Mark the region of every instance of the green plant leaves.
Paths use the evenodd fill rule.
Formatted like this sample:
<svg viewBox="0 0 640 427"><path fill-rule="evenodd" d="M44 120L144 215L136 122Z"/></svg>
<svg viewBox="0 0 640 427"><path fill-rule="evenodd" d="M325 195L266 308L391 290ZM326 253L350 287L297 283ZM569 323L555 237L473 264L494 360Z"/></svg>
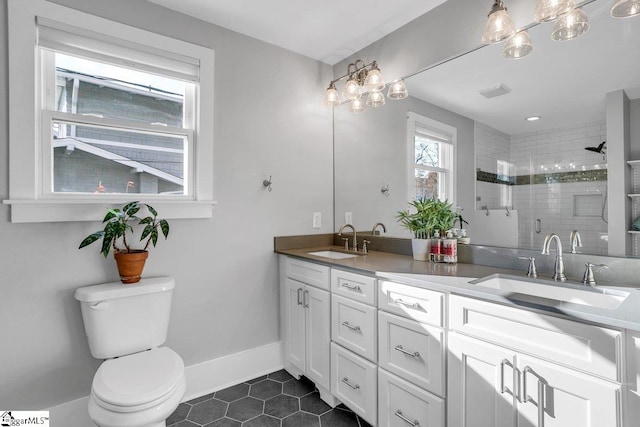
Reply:
<svg viewBox="0 0 640 427"><path fill-rule="evenodd" d="M127 252L131 252L131 249L127 243L127 232L134 233L134 225L139 225L144 226L141 236L140 241L146 240L144 248L145 251L151 243L155 247L157 243L159 235L159 228L166 240L169 233L169 225L168 221L163 219L159 220L157 218L158 213L153 207L136 201L126 204L121 210L117 208L109 208L103 220L104 228L86 237L80 244L79 249L89 245L102 238L102 242L101 253L106 257L109 253L112 246L116 251ZM135 215L145 206L151 215L143 218L139 218ZM137 219L137 223L133 225L129 222ZM118 240L123 241L120 247Z"/></svg>
<svg viewBox="0 0 640 427"><path fill-rule="evenodd" d="M431 198L421 198L408 203L414 212L410 212L410 210L399 211L397 216L399 223L412 232L414 238L425 238L431 236L437 231L444 232L453 228L454 222L458 216L450 203Z"/></svg>

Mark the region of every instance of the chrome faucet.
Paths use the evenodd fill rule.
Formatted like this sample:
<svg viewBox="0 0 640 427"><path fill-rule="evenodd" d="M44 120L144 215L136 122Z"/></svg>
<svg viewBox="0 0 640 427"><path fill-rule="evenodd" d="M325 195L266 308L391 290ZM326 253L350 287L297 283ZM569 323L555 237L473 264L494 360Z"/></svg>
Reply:
<svg viewBox="0 0 640 427"><path fill-rule="evenodd" d="M380 226L385 234L387 232L386 228L384 224L380 222L379 222L375 224L372 229L372 235L375 235L376 229Z"/></svg>
<svg viewBox="0 0 640 427"><path fill-rule="evenodd" d="M554 266L554 271L553 280L566 281L566 276L564 273L564 265L562 257L562 246L561 241L558 235L554 233L546 235L543 245L542 254L545 255L549 255L549 251L551 242L555 240L556 244L556 256Z"/></svg>
<svg viewBox="0 0 640 427"><path fill-rule="evenodd" d="M578 247L582 247L581 237L578 231L577 230L573 230L570 234L571 253L574 254L576 253L576 248Z"/></svg>
<svg viewBox="0 0 640 427"><path fill-rule="evenodd" d="M342 225L339 230L338 235L341 236L344 229L348 227L352 229L353 235L353 250L357 252L357 236L356 231L353 225L347 223L347 224ZM347 250L348 248L348 241L345 246Z"/></svg>

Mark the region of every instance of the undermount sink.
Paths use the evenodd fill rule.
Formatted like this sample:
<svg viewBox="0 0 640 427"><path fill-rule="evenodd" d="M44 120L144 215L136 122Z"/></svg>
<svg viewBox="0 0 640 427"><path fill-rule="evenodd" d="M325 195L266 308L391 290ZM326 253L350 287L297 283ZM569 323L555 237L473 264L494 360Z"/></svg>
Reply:
<svg viewBox="0 0 640 427"><path fill-rule="evenodd" d="M357 257L359 256L359 254L347 253L337 251L329 250L322 250L324 251L308 252L308 255L323 257L333 259L345 259Z"/></svg>
<svg viewBox="0 0 640 427"><path fill-rule="evenodd" d="M517 276L512 276L500 274L495 274L471 281L468 283L479 286L509 292L508 298L516 300L528 301L540 303L540 299L557 301L607 309L615 309L629 296L628 292L602 288L595 288L578 285L552 282L536 279L529 279Z"/></svg>

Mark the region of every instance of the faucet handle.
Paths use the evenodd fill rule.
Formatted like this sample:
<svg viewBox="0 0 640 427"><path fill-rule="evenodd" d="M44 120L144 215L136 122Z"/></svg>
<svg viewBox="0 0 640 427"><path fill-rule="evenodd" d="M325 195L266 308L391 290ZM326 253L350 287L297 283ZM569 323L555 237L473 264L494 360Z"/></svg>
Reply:
<svg viewBox="0 0 640 427"><path fill-rule="evenodd" d="M529 257L521 256L517 258L523 260L528 260L529 262L527 273L527 276L533 278L537 278L537 272L535 262L535 258L533 257Z"/></svg>
<svg viewBox="0 0 640 427"><path fill-rule="evenodd" d="M594 264L588 261L585 265L585 270L582 281L583 284L589 286L596 286L597 284L594 275L593 271L593 267L600 268L608 268L607 264Z"/></svg>
<svg viewBox="0 0 640 427"><path fill-rule="evenodd" d="M344 249L348 251L349 249L349 239L347 238L342 238L342 239L344 242Z"/></svg>
<svg viewBox="0 0 640 427"><path fill-rule="evenodd" d="M364 239L363 238L362 245L362 253L364 254L368 254L368 249L367 245L371 243L371 241Z"/></svg>

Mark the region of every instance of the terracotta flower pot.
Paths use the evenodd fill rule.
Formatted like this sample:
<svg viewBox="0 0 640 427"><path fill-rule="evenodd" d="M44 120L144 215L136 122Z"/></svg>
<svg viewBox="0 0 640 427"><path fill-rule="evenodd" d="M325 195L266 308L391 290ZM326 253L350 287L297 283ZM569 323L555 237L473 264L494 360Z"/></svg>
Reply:
<svg viewBox="0 0 640 427"><path fill-rule="evenodd" d="M131 284L140 281L142 272L148 255L148 251L141 251L123 252L116 252L114 255L122 283Z"/></svg>

